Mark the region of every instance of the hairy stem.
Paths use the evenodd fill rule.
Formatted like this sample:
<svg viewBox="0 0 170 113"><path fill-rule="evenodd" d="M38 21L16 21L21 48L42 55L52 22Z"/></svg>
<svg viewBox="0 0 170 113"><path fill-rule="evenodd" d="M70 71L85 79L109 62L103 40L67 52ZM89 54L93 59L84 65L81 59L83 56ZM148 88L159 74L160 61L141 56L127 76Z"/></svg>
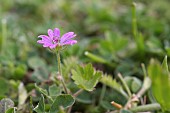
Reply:
<svg viewBox="0 0 170 113"><path fill-rule="evenodd" d="M136 107L130 109L130 111L135 112L142 112L151 111L160 110L161 108L160 104L156 103L151 104L145 105L144 105Z"/></svg>
<svg viewBox="0 0 170 113"><path fill-rule="evenodd" d="M62 78L61 77L61 82L63 86L65 93L68 94L67 88L63 77L62 74L61 64L60 60L61 62L60 57L60 51L57 52L57 56L58 68L59 74Z"/></svg>
<svg viewBox="0 0 170 113"><path fill-rule="evenodd" d="M83 89L78 90L75 94L74 92L73 96L76 97L80 94L82 93Z"/></svg>

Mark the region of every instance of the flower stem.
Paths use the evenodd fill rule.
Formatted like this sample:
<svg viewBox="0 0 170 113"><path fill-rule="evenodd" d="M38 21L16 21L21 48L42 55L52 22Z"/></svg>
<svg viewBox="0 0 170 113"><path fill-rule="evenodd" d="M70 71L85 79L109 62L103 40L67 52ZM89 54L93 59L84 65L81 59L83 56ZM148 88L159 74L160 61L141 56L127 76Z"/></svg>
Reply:
<svg viewBox="0 0 170 113"><path fill-rule="evenodd" d="M74 92L73 96L76 97L83 92L83 89L78 90L75 94Z"/></svg>
<svg viewBox="0 0 170 113"><path fill-rule="evenodd" d="M62 74L61 64L60 60L61 62L60 57L60 51L58 49L57 55L58 69L59 73L61 76L62 77L61 82L64 88L65 93L68 94L67 88L63 77Z"/></svg>

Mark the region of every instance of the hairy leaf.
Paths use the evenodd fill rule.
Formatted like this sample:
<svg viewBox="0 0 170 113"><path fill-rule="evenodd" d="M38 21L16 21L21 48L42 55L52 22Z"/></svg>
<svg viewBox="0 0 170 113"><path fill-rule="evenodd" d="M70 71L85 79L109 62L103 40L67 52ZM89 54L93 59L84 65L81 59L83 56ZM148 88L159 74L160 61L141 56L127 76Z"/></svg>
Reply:
<svg viewBox="0 0 170 113"><path fill-rule="evenodd" d="M65 108L63 109L70 107L68 106L72 106L73 105L75 101L73 97L70 95L66 94L62 94L62 95L57 96L50 109L49 113L55 113L59 112L61 106L62 107Z"/></svg>
<svg viewBox="0 0 170 113"><path fill-rule="evenodd" d="M80 65L76 70L72 70L72 74L73 74L72 78L75 82L75 84L76 84L81 88L85 90L90 91L94 90L94 88L98 82L101 77L102 77L102 73L98 71L95 71L92 66L92 64L88 64L84 67L80 67Z"/></svg>
<svg viewBox="0 0 170 113"><path fill-rule="evenodd" d="M101 82L106 85L114 89L122 94L126 97L127 97L127 95L120 84L114 79L109 75L105 75L105 77L104 75L100 81Z"/></svg>

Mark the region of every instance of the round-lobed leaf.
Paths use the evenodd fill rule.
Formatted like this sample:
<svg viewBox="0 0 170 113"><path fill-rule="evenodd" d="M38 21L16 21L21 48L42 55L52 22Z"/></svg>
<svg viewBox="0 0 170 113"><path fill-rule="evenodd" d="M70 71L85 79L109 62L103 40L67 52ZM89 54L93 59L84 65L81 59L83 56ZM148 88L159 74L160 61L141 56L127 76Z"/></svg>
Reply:
<svg viewBox="0 0 170 113"><path fill-rule="evenodd" d="M57 113L60 109L60 107L63 107L64 109L69 107L73 105L75 101L75 100L71 95L67 94L64 94L57 96L52 105L50 109L49 113Z"/></svg>

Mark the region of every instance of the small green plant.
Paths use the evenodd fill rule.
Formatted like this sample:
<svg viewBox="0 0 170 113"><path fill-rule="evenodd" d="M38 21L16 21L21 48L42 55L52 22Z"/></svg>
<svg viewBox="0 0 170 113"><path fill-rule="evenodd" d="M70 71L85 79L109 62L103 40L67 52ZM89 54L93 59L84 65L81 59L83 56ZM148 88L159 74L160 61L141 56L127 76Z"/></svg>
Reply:
<svg viewBox="0 0 170 113"><path fill-rule="evenodd" d="M39 87L40 86L35 85L36 89L41 93L41 97L39 103L34 109L37 113L43 113L47 112L46 107L45 101L44 100L44 96L46 97L49 102L50 108L48 111L50 113L55 113L63 111L67 108L69 109L65 110L69 113L71 112L71 109L73 105L75 102L76 98L83 90L92 91L94 90L94 88L102 76L102 73L98 71L94 70L94 69L91 64L87 64L87 65L83 67L81 66L76 66L75 70L71 68L72 66L68 69L67 68L65 69L60 66L62 66L61 63L60 54L64 48L68 45L72 45L77 43L77 41L76 40L72 40L76 35L75 36L74 32L69 32L60 37L60 30L57 28L55 28L53 32L50 28L48 31L48 36L44 35L40 35L39 37L43 39L36 42L43 44L43 47L47 47L48 48L57 55L57 57L58 71L56 75L54 75L54 83L57 83L59 85L55 86L54 87L55 84L53 86L49 87L49 91L46 90ZM77 86L80 88L77 92L74 93L67 87L69 83L66 83L66 82L65 78L69 79L67 75L69 70L72 70L72 78ZM61 83L62 87L59 87ZM67 64L69 65L66 61L65 64ZM60 81L59 82L59 83L56 82ZM65 75L62 74L64 73Z"/></svg>

